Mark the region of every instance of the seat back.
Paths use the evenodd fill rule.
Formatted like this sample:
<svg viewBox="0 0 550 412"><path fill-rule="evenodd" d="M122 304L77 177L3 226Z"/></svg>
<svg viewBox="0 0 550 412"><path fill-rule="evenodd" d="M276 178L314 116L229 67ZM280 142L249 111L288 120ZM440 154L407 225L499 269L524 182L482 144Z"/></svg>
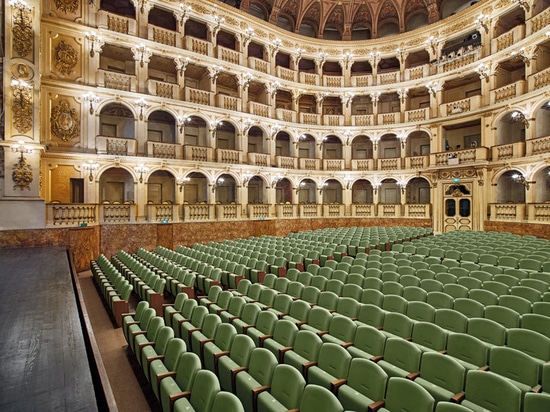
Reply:
<svg viewBox="0 0 550 412"><path fill-rule="evenodd" d="M385 394L388 376L384 370L374 362L360 358L355 358L351 361L348 375L347 384L353 389L372 400L376 402L382 400Z"/></svg>
<svg viewBox="0 0 550 412"><path fill-rule="evenodd" d="M420 377L437 386L441 387L454 394L462 392L464 388L466 373L466 369L459 363L451 357L435 352L425 352L422 357L420 372Z"/></svg>
<svg viewBox="0 0 550 412"><path fill-rule="evenodd" d="M325 372L337 379L345 378L347 375L349 370L349 366L352 358L350 354L340 345L332 343L326 343L321 346L319 354L317 366Z"/></svg>
<svg viewBox="0 0 550 412"><path fill-rule="evenodd" d="M221 390L217 376L212 372L208 370L199 370L196 374L191 391L191 395L189 401L193 408L198 411L207 411L211 410L214 400L214 398Z"/></svg>
<svg viewBox="0 0 550 412"><path fill-rule="evenodd" d="M507 347L496 347L491 349L489 359L490 370L495 373L526 385L532 388L537 385L539 378L539 363L531 356L513 348Z"/></svg>
<svg viewBox="0 0 550 412"><path fill-rule="evenodd" d="M446 349L448 332L443 329L439 326L433 323L425 322L417 322L414 326L412 333L412 341L416 344L428 349L438 351L442 351Z"/></svg>
<svg viewBox="0 0 550 412"><path fill-rule="evenodd" d="M238 397L230 392L220 391L215 396L213 401L212 406L211 412L228 412L226 411L235 412L245 412L244 408L241 402Z"/></svg>
<svg viewBox="0 0 550 412"><path fill-rule="evenodd" d="M381 356L384 352L386 340L386 336L380 331L372 326L362 325L357 328L354 339L354 348L373 356ZM350 351L354 357L355 351Z"/></svg>
<svg viewBox="0 0 550 412"><path fill-rule="evenodd" d="M302 357L310 361L315 361L318 359L320 348L323 343L320 337L315 333L311 331L305 330L301 330L297 332L294 342L293 351Z"/></svg>
<svg viewBox="0 0 550 412"><path fill-rule="evenodd" d="M434 307L425 302L421 301L413 301L408 303L407 310L407 316L413 320L416 321L434 322L435 316L436 311Z"/></svg>
<svg viewBox="0 0 550 412"><path fill-rule="evenodd" d="M468 322L468 326L467 333L478 338L483 341L496 346L501 346L505 345L506 335L506 328L493 320L481 318L471 318Z"/></svg>
<svg viewBox="0 0 550 412"><path fill-rule="evenodd" d="M534 358L542 360L546 362L550 360L550 338L543 335L538 332L532 330L519 328L509 328L508 331L507 346L518 350L529 355ZM544 391L550 391L547 387Z"/></svg>
<svg viewBox="0 0 550 412"><path fill-rule="evenodd" d="M176 371L175 381L181 391L190 391L192 387L196 374L201 368L201 362L199 356L192 352L184 352L179 355L178 364ZM164 406L164 398L163 400L163 408Z"/></svg>
<svg viewBox="0 0 550 412"><path fill-rule="evenodd" d="M247 325L251 325L255 324L256 321L258 316L261 311L261 308L257 305L253 303L249 303L245 304L242 310L240 319L243 323Z"/></svg>
<svg viewBox="0 0 550 412"><path fill-rule="evenodd" d="M493 305L489 305L485 307L485 318L490 319L502 325L506 328L518 328L520 324L520 315L515 311L509 308L503 306Z"/></svg>
<svg viewBox="0 0 550 412"><path fill-rule="evenodd" d="M357 318L359 311L360 307L360 303L356 300L350 297L340 297L336 309L337 313L349 318Z"/></svg>
<svg viewBox="0 0 550 412"><path fill-rule="evenodd" d="M386 333L406 339L411 338L413 331L414 321L409 318L404 314L392 312L391 313L387 313L384 319L383 329L385 333Z"/></svg>
<svg viewBox="0 0 550 412"><path fill-rule="evenodd" d="M284 406L288 410L297 408L299 407L303 392L306 385L306 381L300 371L289 365L281 364L275 367L271 383L271 388L270 392L272 396Z"/></svg>
<svg viewBox="0 0 550 412"><path fill-rule="evenodd" d="M455 333L448 336L447 347L447 354L463 361L476 367L481 367L487 365L488 362L489 346L476 337L463 333Z"/></svg>
<svg viewBox="0 0 550 412"><path fill-rule="evenodd" d="M386 312L376 305L370 304L362 304L359 311L358 320L361 324L365 324L377 328L381 328L383 325Z"/></svg>
<svg viewBox="0 0 550 412"><path fill-rule="evenodd" d="M521 409L521 390L505 378L498 375L489 373L482 371L473 370L468 372L466 379L465 392L465 400L461 403L467 407L471 404L475 409L484 408L492 411L507 412L519 412Z"/></svg>
<svg viewBox="0 0 550 412"><path fill-rule="evenodd" d="M357 326L353 320L346 316L334 316L330 322L328 331L330 336L334 338L343 342L352 342L354 338Z"/></svg>
<svg viewBox="0 0 550 412"><path fill-rule="evenodd" d="M516 311L519 315L523 315L532 312L532 306L531 302L524 298L519 296L505 295L501 295L498 302L499 306L507 307Z"/></svg>
<svg viewBox="0 0 550 412"><path fill-rule="evenodd" d="M309 315L308 324L311 328L323 331L327 331L329 327L330 323L332 319L332 314L326 309L320 306L314 306L311 310Z"/></svg>
<svg viewBox="0 0 550 412"><path fill-rule="evenodd" d="M248 370L248 374L261 385L269 385L272 379L273 373L275 368L278 364L277 358L268 349L262 348L257 348L252 351L249 362Z"/></svg>
<svg viewBox="0 0 550 412"><path fill-rule="evenodd" d="M454 299L449 295L440 291L430 291L427 295L427 303L434 307L436 309L452 309L454 304Z"/></svg>
<svg viewBox="0 0 550 412"><path fill-rule="evenodd" d="M385 408L390 411L430 412L434 411L435 402L434 398L423 387L405 378L394 377L389 379L387 387Z"/></svg>
<svg viewBox="0 0 550 412"><path fill-rule="evenodd" d="M324 387L310 384L306 386L303 392L299 410L302 412L318 412L321 410L325 410L333 412L340 412L344 410L341 404L334 394Z"/></svg>
<svg viewBox="0 0 550 412"><path fill-rule="evenodd" d="M276 315L272 312L268 311L261 311L258 315L256 322L256 328L262 333L266 335L272 334L278 319Z"/></svg>
<svg viewBox="0 0 550 412"><path fill-rule="evenodd" d="M399 338L392 338L387 338L384 354L384 361L396 366L403 370L410 372L416 372L420 370L421 350L416 345L406 340Z"/></svg>

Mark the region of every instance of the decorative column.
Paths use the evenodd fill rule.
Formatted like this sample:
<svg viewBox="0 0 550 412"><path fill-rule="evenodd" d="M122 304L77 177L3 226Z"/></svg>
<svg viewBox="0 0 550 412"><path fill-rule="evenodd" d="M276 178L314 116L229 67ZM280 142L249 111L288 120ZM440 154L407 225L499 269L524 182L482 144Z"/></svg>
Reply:
<svg viewBox="0 0 550 412"><path fill-rule="evenodd" d="M373 105L373 110L374 124L378 124L378 102L381 95L381 92L373 92L369 94Z"/></svg>
<svg viewBox="0 0 550 412"><path fill-rule="evenodd" d="M434 118L438 117L439 106L442 101L442 97L443 81L439 82L440 81L433 81L426 84L425 86L429 93L430 97L430 118Z"/></svg>
<svg viewBox="0 0 550 412"><path fill-rule="evenodd" d="M90 85L97 85L97 73L100 67L100 53L102 52L102 48L104 44L104 41L101 36L94 31L90 31L85 33L85 37L87 45L87 49L89 50L89 58L87 66L86 64L87 69L85 72L86 79L86 83ZM85 61L87 60L83 59Z"/></svg>
<svg viewBox="0 0 550 412"><path fill-rule="evenodd" d="M375 47L374 52L370 52L368 56L368 60L372 68L373 84L373 85L377 85L378 81L377 75L378 67L378 63L380 59L380 52L378 52Z"/></svg>
<svg viewBox="0 0 550 412"><path fill-rule="evenodd" d="M187 66L190 61L190 57L177 56L179 57L174 58L174 61L178 75L177 78L177 82L179 89L178 97L183 100L185 93L185 73Z"/></svg>
<svg viewBox="0 0 550 412"><path fill-rule="evenodd" d="M176 30L179 34L178 38L176 41L176 47L182 47L182 41L185 36L185 24L189 18L192 10L192 6L185 3L180 3L180 10L173 12L174 17L179 23L176 28Z"/></svg>
<svg viewBox="0 0 550 412"><path fill-rule="evenodd" d="M405 81L404 73L405 75L406 64L406 60L409 54L409 53L404 46L403 42L396 50L396 57L398 60L400 64L400 75L401 81Z"/></svg>
<svg viewBox="0 0 550 412"><path fill-rule="evenodd" d="M141 44L131 48L135 62L135 71L138 85L137 86L139 93L147 93L148 68L148 64L152 55L152 51L147 47L143 44Z"/></svg>
<svg viewBox="0 0 550 412"><path fill-rule="evenodd" d="M148 0L132 0L136 10L136 18L138 29L138 37L143 38L148 38L148 18L149 12L153 6Z"/></svg>
<svg viewBox="0 0 550 412"><path fill-rule="evenodd" d="M342 70L344 78L344 86L348 86L347 87L351 86L351 67L353 64L353 54L348 51L341 57L338 62Z"/></svg>
<svg viewBox="0 0 550 412"><path fill-rule="evenodd" d="M405 122L405 112L408 108L407 105L408 101L407 99L409 90L408 88L400 89L396 90L400 100L400 120L401 122Z"/></svg>

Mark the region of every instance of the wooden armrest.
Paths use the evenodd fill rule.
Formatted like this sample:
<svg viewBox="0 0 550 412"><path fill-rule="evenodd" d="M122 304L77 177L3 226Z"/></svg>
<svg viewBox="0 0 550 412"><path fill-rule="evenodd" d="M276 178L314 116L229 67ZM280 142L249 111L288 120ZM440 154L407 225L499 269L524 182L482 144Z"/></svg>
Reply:
<svg viewBox="0 0 550 412"><path fill-rule="evenodd" d="M340 345L344 348L347 348L351 346L353 346L353 342L345 342Z"/></svg>
<svg viewBox="0 0 550 412"><path fill-rule="evenodd" d="M132 336L135 336L133 337L140 335L146 334L146 331L134 331L133 333L132 331Z"/></svg>
<svg viewBox="0 0 550 412"><path fill-rule="evenodd" d="M367 406L369 412L374 412L378 410L384 406L386 401L382 400L373 403Z"/></svg>
<svg viewBox="0 0 550 412"><path fill-rule="evenodd" d="M259 337L259 346L262 347L263 347L263 344L265 340L273 337L273 335L264 335Z"/></svg>
<svg viewBox="0 0 550 412"><path fill-rule="evenodd" d="M271 309L274 307L272 306L265 306L261 309L264 310Z"/></svg>
<svg viewBox="0 0 550 412"><path fill-rule="evenodd" d="M193 332L200 331L198 332L202 331L202 328L192 328L188 330L189 335L193 333Z"/></svg>
<svg viewBox="0 0 550 412"><path fill-rule="evenodd" d="M225 308L221 308L216 310L216 314L219 315L223 312L227 311L229 309Z"/></svg>
<svg viewBox="0 0 550 412"><path fill-rule="evenodd" d="M239 319L239 316L232 316L228 318L229 323L232 323L235 319Z"/></svg>
<svg viewBox="0 0 550 412"><path fill-rule="evenodd" d="M542 386L540 385L536 385L535 387L531 388L530 392L539 393L543 392L542 391Z"/></svg>
<svg viewBox="0 0 550 412"><path fill-rule="evenodd" d="M244 325L243 328L243 334L247 334L246 333L249 328L253 328L257 325Z"/></svg>
<svg viewBox="0 0 550 412"><path fill-rule="evenodd" d="M157 381L159 381L159 382L163 379L167 377L172 377L176 375L176 372L174 371L169 371L171 372L167 372L161 373L156 375Z"/></svg>
<svg viewBox="0 0 550 412"><path fill-rule="evenodd" d="M403 339L407 341L412 341L412 337L408 337L406 338Z"/></svg>
<svg viewBox="0 0 550 412"><path fill-rule="evenodd" d="M384 329L380 326L375 328L378 330L380 330Z"/></svg>
<svg viewBox="0 0 550 412"><path fill-rule="evenodd" d="M305 321L299 321L294 324L296 324L299 329L302 325L303 325L308 323Z"/></svg>
<svg viewBox="0 0 550 412"><path fill-rule="evenodd" d="M268 391L271 387L267 385L263 386L262 386L255 388L252 389L253 407L254 411L256 411L257 407L257 398L259 394L263 392Z"/></svg>
<svg viewBox="0 0 550 412"><path fill-rule="evenodd" d="M283 348L279 348L279 364L280 364L284 363L284 354L288 351L292 350L294 348L292 347L281 347Z"/></svg>
<svg viewBox="0 0 550 412"><path fill-rule="evenodd" d="M331 386L331 391L336 395L338 391L338 388L343 385L347 382L347 378L342 378L331 382L330 384Z"/></svg>
<svg viewBox="0 0 550 412"><path fill-rule="evenodd" d="M413 372L406 375L407 380L408 379L411 380L415 381L414 380L420 376L420 373L418 372Z"/></svg>
<svg viewBox="0 0 550 412"><path fill-rule="evenodd" d="M489 366L487 365L483 365L485 366L481 366L481 367L477 369L483 371L487 371L489 370Z"/></svg>
<svg viewBox="0 0 550 412"><path fill-rule="evenodd" d="M175 402L179 399L184 397L189 399L189 398L191 394L192 393L189 391L183 392L171 394L169 395L170 407L170 411L173 411L173 409Z"/></svg>
<svg viewBox="0 0 550 412"><path fill-rule="evenodd" d="M383 359L384 358L383 355L376 355L378 356L374 356L370 358L370 360L376 363Z"/></svg>
<svg viewBox="0 0 550 412"><path fill-rule="evenodd" d="M463 401L465 397L465 393L463 392L456 394L451 397L450 401L454 403L458 403L458 404L462 402Z"/></svg>
<svg viewBox="0 0 550 412"><path fill-rule="evenodd" d="M230 353L230 351L220 351L222 352L218 352L214 354L214 359L216 360L223 356L229 355Z"/></svg>
<svg viewBox="0 0 550 412"><path fill-rule="evenodd" d="M440 350L442 351L438 351L438 353L443 354L445 354L443 355L447 354L447 350Z"/></svg>
<svg viewBox="0 0 550 412"><path fill-rule="evenodd" d="M302 365L302 371L304 378L308 379L307 378L308 371L310 367L317 365L317 362L315 361L310 361L303 364Z"/></svg>
<svg viewBox="0 0 550 412"><path fill-rule="evenodd" d="M328 331L318 331L316 332L318 336L322 337L323 335L328 334Z"/></svg>
<svg viewBox="0 0 550 412"><path fill-rule="evenodd" d="M157 343L155 342L147 341L149 342L142 342L138 344L138 347L141 349L147 346L153 346Z"/></svg>
<svg viewBox="0 0 550 412"><path fill-rule="evenodd" d="M125 313L121 314L121 317L132 316L136 315L135 314L135 312L133 313ZM137 323L139 323L139 321L134 321L136 322L130 322L125 325L127 325Z"/></svg>
<svg viewBox="0 0 550 412"><path fill-rule="evenodd" d="M335 313L337 311L334 309L329 309L327 310L331 313Z"/></svg>
<svg viewBox="0 0 550 412"><path fill-rule="evenodd" d="M235 393L236 389L236 375L240 372L249 370L248 369L248 367L245 366L241 367L233 368L231 371L231 378L232 392Z"/></svg>
<svg viewBox="0 0 550 412"><path fill-rule="evenodd" d="M282 319L284 316L288 316L288 314L284 313L279 313L278 315L278 319Z"/></svg>
<svg viewBox="0 0 550 412"><path fill-rule="evenodd" d="M149 357L146 358L147 364L148 366L155 360L164 360L165 358L165 356L163 355L158 355ZM148 368L147 366L147 370L149 370L149 366Z"/></svg>
<svg viewBox="0 0 550 412"><path fill-rule="evenodd" d="M190 319L182 319L184 318L178 320L178 324L180 327L182 323L190 322Z"/></svg>

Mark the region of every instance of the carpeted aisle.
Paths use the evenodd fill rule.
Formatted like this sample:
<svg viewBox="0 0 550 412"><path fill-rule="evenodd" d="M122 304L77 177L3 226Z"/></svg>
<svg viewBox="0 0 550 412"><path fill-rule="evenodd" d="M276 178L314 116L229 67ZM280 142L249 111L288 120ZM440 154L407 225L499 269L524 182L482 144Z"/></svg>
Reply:
<svg viewBox="0 0 550 412"><path fill-rule="evenodd" d="M145 411L161 411L160 407L151 391L146 379L139 368L139 364L134 359L129 357L131 353L127 347L121 328L115 328L111 319L96 288L90 271L78 273L78 277L88 314L110 383L119 411L130 411L134 412Z"/></svg>

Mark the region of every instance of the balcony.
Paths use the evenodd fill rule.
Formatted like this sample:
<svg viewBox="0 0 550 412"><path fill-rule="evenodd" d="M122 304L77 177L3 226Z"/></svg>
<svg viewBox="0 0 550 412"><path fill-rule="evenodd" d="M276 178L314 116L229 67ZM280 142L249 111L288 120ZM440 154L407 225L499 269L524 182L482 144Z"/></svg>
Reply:
<svg viewBox="0 0 550 412"><path fill-rule="evenodd" d="M444 103L440 105L440 116L443 117L449 116L451 115L464 113L475 110L480 108L481 104L481 95L477 95L468 98L459 100L454 102Z"/></svg>
<svg viewBox="0 0 550 412"><path fill-rule="evenodd" d="M302 218L312 218L321 217L321 206L323 205L317 204L299 204L298 207L299 217Z"/></svg>
<svg viewBox="0 0 550 412"><path fill-rule="evenodd" d="M338 171L345 170L345 160L343 159L324 159L322 160L323 164L323 170L328 171Z"/></svg>
<svg viewBox="0 0 550 412"><path fill-rule="evenodd" d="M322 76L323 82L323 86L328 87L343 87L344 85L344 77L342 76L336 76L324 75Z"/></svg>
<svg viewBox="0 0 550 412"><path fill-rule="evenodd" d="M550 84L550 67L537 73L532 74L528 78L528 85L529 91L532 91L548 87Z"/></svg>
<svg viewBox="0 0 550 412"><path fill-rule="evenodd" d="M267 61L253 57L248 57L248 65L250 69L258 71L267 74L269 74L269 67L270 67Z"/></svg>
<svg viewBox="0 0 550 412"><path fill-rule="evenodd" d="M374 79L372 75L359 75L355 76L351 76L351 86L354 87L369 87L373 86Z"/></svg>
<svg viewBox="0 0 550 412"><path fill-rule="evenodd" d="M330 217L334 218L339 217L344 217L345 210L345 206L342 204L323 204L322 207L323 213L323 217Z"/></svg>
<svg viewBox="0 0 550 412"><path fill-rule="evenodd" d="M525 217L526 205L522 203L506 203L502 204L496 203L492 203L490 206L490 219L496 221L510 221L519 222L523 221Z"/></svg>
<svg viewBox="0 0 550 412"><path fill-rule="evenodd" d="M400 82L400 72L396 71L395 72L383 73L377 74L377 84L380 85L392 85L396 83Z"/></svg>
<svg viewBox="0 0 550 412"><path fill-rule="evenodd" d="M211 42L201 39L190 36L186 36L184 39L185 43L185 49L193 52L199 54L207 56L211 56L213 55Z"/></svg>
<svg viewBox="0 0 550 412"><path fill-rule="evenodd" d="M321 115L314 113L300 113L299 116L299 122L303 124L316 125L321 124Z"/></svg>
<svg viewBox="0 0 550 412"><path fill-rule="evenodd" d="M216 154L216 158L218 163L237 164L242 163L242 152L235 150L225 149L215 148Z"/></svg>
<svg viewBox="0 0 550 412"><path fill-rule="evenodd" d="M547 9L538 14L531 19L527 22L529 29L529 33L531 34L543 29L550 25L550 8Z"/></svg>
<svg viewBox="0 0 550 412"><path fill-rule="evenodd" d="M187 160L207 162L213 162L213 149L210 147L198 146L184 145L184 159Z"/></svg>
<svg viewBox="0 0 550 412"><path fill-rule="evenodd" d="M152 25L148 23L147 27L148 31L148 40L151 40L155 42L173 47L181 47L181 36L177 36L177 32Z"/></svg>
<svg viewBox="0 0 550 412"><path fill-rule="evenodd" d="M352 204L351 207L351 212L353 217L375 217L376 215L376 205L374 204Z"/></svg>
<svg viewBox="0 0 550 412"><path fill-rule="evenodd" d="M216 99L217 107L222 109L234 111L241 111L242 109L241 99L237 97L230 96L223 94L217 94Z"/></svg>
<svg viewBox="0 0 550 412"><path fill-rule="evenodd" d="M389 218L396 218L401 217L401 204L378 204L378 209L379 215L380 217Z"/></svg>
<svg viewBox="0 0 550 412"><path fill-rule="evenodd" d="M220 60L237 65L242 65L241 60L241 53L238 52L232 49L226 48L218 45L216 48L217 52L217 58Z"/></svg>
<svg viewBox="0 0 550 412"><path fill-rule="evenodd" d="M378 165L378 170L387 171L396 170L400 170L401 168L401 158L390 158L388 159L377 159Z"/></svg>
<svg viewBox="0 0 550 412"><path fill-rule="evenodd" d="M248 153L248 163L249 165L253 165L267 167L271 165L270 156L271 155L260 153Z"/></svg>
<svg viewBox="0 0 550 412"><path fill-rule="evenodd" d="M508 48L515 44L524 39L525 35L525 25L518 25L509 31L491 40L491 46L492 54L499 52Z"/></svg>
<svg viewBox="0 0 550 412"><path fill-rule="evenodd" d="M279 66L277 66L276 69L276 76L283 80L291 82L296 82L297 74L297 72L293 70Z"/></svg>
<svg viewBox="0 0 550 412"><path fill-rule="evenodd" d="M98 204L76 204L50 203L46 205L46 226L70 226L75 227L84 224L89 225L98 223Z"/></svg>
<svg viewBox="0 0 550 412"><path fill-rule="evenodd" d="M185 101L195 104L211 106L215 105L214 104L214 96L215 96L213 92L205 91L188 87L185 87L184 97Z"/></svg>
<svg viewBox="0 0 550 412"><path fill-rule="evenodd" d="M248 204L247 207L247 212L249 219L254 220L262 220L270 217L270 205L266 204Z"/></svg>
<svg viewBox="0 0 550 412"><path fill-rule="evenodd" d="M374 159L353 159L352 158L351 163L352 170L364 171L375 170L374 164Z"/></svg>
<svg viewBox="0 0 550 412"><path fill-rule="evenodd" d="M344 126L344 116L342 115L329 115L325 114L324 116L323 114L323 124L327 126Z"/></svg>
<svg viewBox="0 0 550 412"><path fill-rule="evenodd" d="M299 205L287 203L289 204L277 204L275 205L276 213L276 217L279 219L290 219L294 218L298 216L297 212L298 208L298 206Z"/></svg>
<svg viewBox="0 0 550 412"><path fill-rule="evenodd" d="M430 208L431 208L430 204L405 204L405 213L404 217L409 218L424 218L428 219L431 217Z"/></svg>
<svg viewBox="0 0 550 412"><path fill-rule="evenodd" d="M255 115L263 117L271 117L271 114L272 110L271 106L251 101L249 101L248 104L248 109L249 113Z"/></svg>
<svg viewBox="0 0 550 412"><path fill-rule="evenodd" d="M527 210L528 218L529 222L536 223L546 223L550 222L550 203L532 203L527 205Z"/></svg>
<svg viewBox="0 0 550 412"><path fill-rule="evenodd" d="M351 116L352 126L362 126L362 127L375 125L374 124L374 116L373 114L370 114L366 115L353 115Z"/></svg>
<svg viewBox="0 0 550 412"><path fill-rule="evenodd" d="M395 125L396 123L400 123L400 112L396 112L392 113L386 113L378 114L378 125Z"/></svg>
<svg viewBox="0 0 550 412"><path fill-rule="evenodd" d="M550 151L550 136L542 137L526 141L526 155L528 156L549 153Z"/></svg>
<svg viewBox="0 0 550 412"><path fill-rule="evenodd" d="M110 13L106 11L102 10L98 10L97 15L97 23L99 29L106 29L115 32L126 34L133 36L137 36L137 24L136 20Z"/></svg>
<svg viewBox="0 0 550 412"><path fill-rule="evenodd" d="M314 86L318 86L319 84L319 75L315 73L310 73L300 72L299 75L300 83L306 85Z"/></svg>
<svg viewBox="0 0 550 412"><path fill-rule="evenodd" d="M150 95L171 99L179 99L179 92L180 90L177 84L165 82L149 79L147 82L147 90Z"/></svg>
<svg viewBox="0 0 550 412"><path fill-rule="evenodd" d="M147 143L146 150L147 156L151 157L167 159L181 159L183 152L183 147L179 144L168 143L164 143L148 141Z"/></svg>
<svg viewBox="0 0 550 412"><path fill-rule="evenodd" d="M429 76L429 65L428 66L427 64L419 66L405 69L404 74L404 81L417 80L421 80Z"/></svg>
<svg viewBox="0 0 550 412"><path fill-rule="evenodd" d="M484 147L478 147L478 148L459 150L448 152L435 153L430 155L430 165L438 167L443 166L464 164L482 161L487 161L488 157L488 149Z"/></svg>
<svg viewBox="0 0 550 412"><path fill-rule="evenodd" d="M525 80L519 80L517 82L503 86L499 88L490 91L490 96L491 104L494 104L514 98L521 95L525 92Z"/></svg>
<svg viewBox="0 0 550 412"><path fill-rule="evenodd" d="M146 204L146 213L147 221L150 222L164 223L171 222L179 222L179 205L171 204Z"/></svg>
<svg viewBox="0 0 550 412"><path fill-rule="evenodd" d="M210 204L183 204L183 220L187 222L200 222L209 221L213 219L214 215L214 205Z"/></svg>
<svg viewBox="0 0 550 412"><path fill-rule="evenodd" d="M101 204L99 209L100 211L100 223L134 223L136 220L136 204Z"/></svg>
<svg viewBox="0 0 550 412"><path fill-rule="evenodd" d="M137 151L137 141L134 139L116 137L96 136L96 150L97 154L105 154L119 156L132 156L136 155Z"/></svg>
<svg viewBox="0 0 550 412"><path fill-rule="evenodd" d="M131 75L103 70L102 68L97 71L97 79L96 79L98 87L103 87L116 90L135 92L137 91L137 79L135 75Z"/></svg>
<svg viewBox="0 0 550 412"><path fill-rule="evenodd" d="M429 119L429 108L427 107L425 108L405 111L405 122L416 122L425 121Z"/></svg>
<svg viewBox="0 0 550 412"><path fill-rule="evenodd" d="M321 160L316 158L299 158L298 161L299 169L308 170L319 170L320 168Z"/></svg>
<svg viewBox="0 0 550 412"><path fill-rule="evenodd" d="M288 169L296 169L297 167L297 158L293 157L283 156L275 156L276 166L276 167Z"/></svg>
<svg viewBox="0 0 550 412"><path fill-rule="evenodd" d="M506 159L519 158L525 156L525 149L526 145L525 142L516 142L516 143L494 146L491 148L492 158L493 161L506 160Z"/></svg>
<svg viewBox="0 0 550 412"><path fill-rule="evenodd" d="M235 204L215 204L216 213L216 217L218 221L233 220L239 220L241 216L241 205Z"/></svg>
<svg viewBox="0 0 550 412"><path fill-rule="evenodd" d="M277 119L280 120L291 123L296 123L297 115L296 111L279 108L278 108L276 109L275 110Z"/></svg>
<svg viewBox="0 0 550 412"><path fill-rule="evenodd" d="M428 155L424 155L426 156L413 156L405 157L405 169L422 169L428 167L429 165L430 156Z"/></svg>
<svg viewBox="0 0 550 412"><path fill-rule="evenodd" d="M441 62L437 63L439 68L439 72L447 72L455 70L460 68L464 66L472 64L482 58L482 51L481 47L475 48L469 45L468 49L460 51L456 53L454 52L450 53L450 55L445 57Z"/></svg>

